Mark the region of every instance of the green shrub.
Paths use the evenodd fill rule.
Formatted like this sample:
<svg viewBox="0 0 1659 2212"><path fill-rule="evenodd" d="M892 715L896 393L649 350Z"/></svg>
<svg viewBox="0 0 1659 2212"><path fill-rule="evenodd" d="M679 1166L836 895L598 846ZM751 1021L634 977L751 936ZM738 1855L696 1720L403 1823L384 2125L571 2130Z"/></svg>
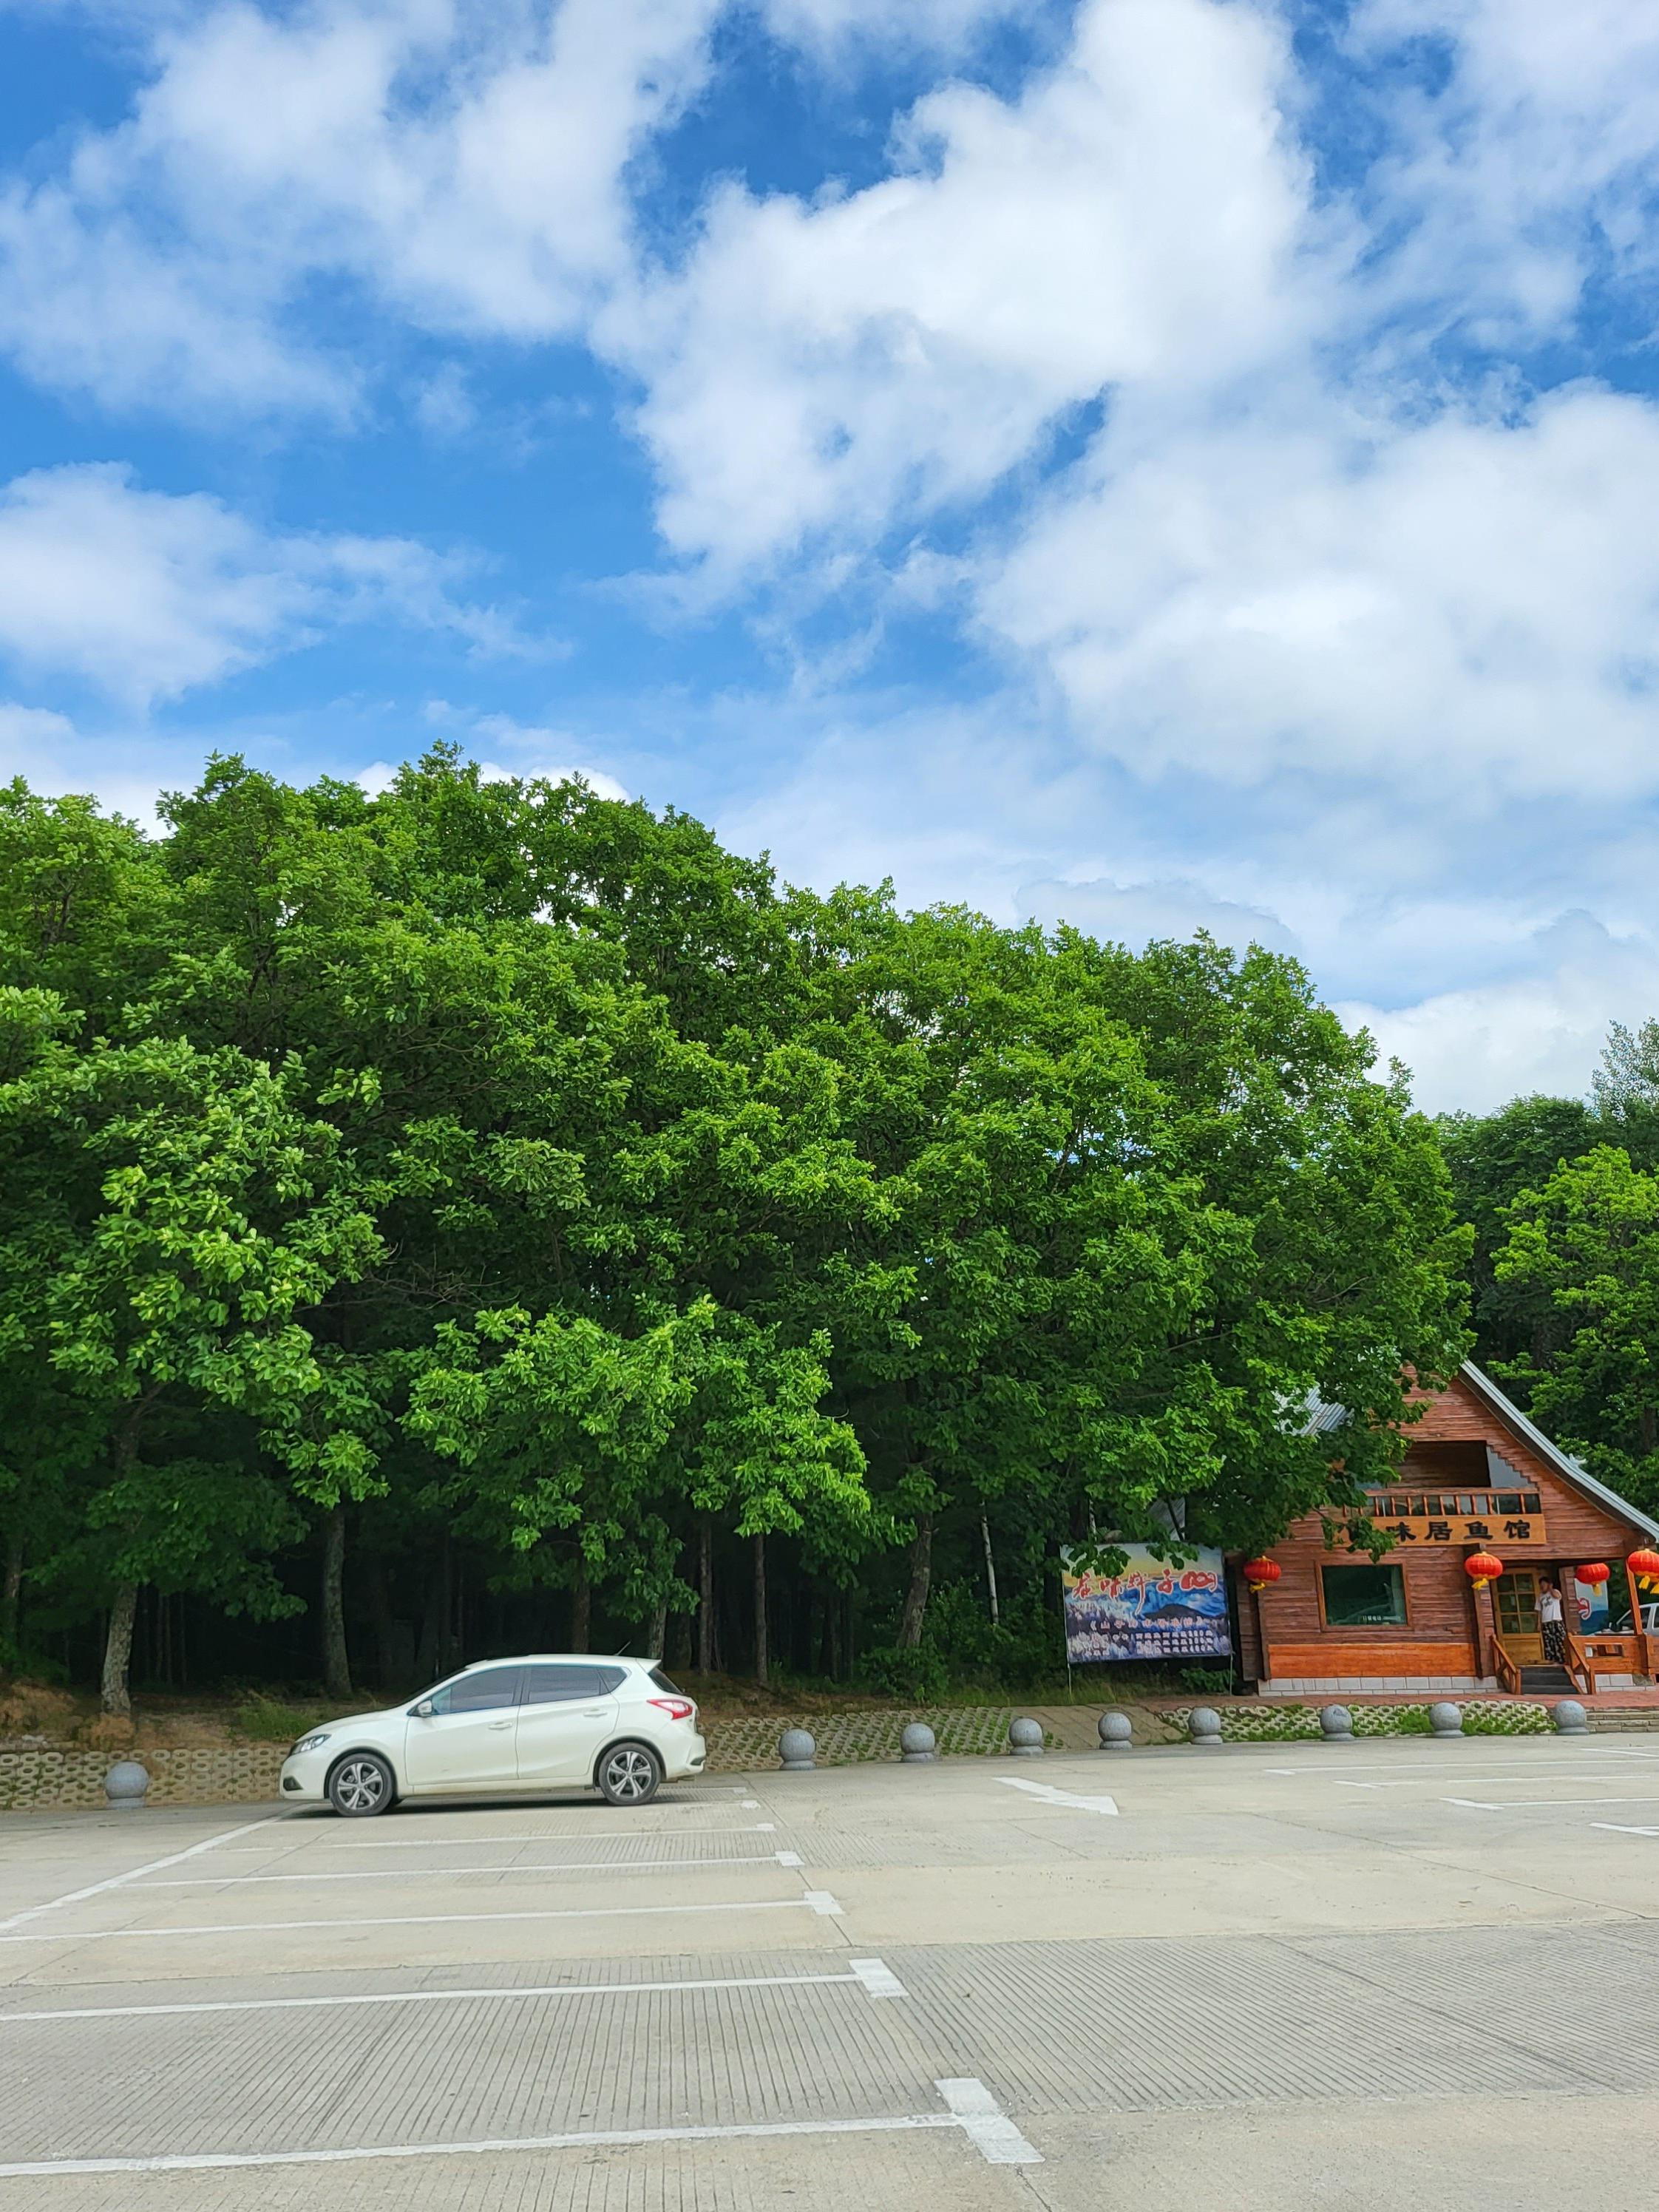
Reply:
<svg viewBox="0 0 1659 2212"><path fill-rule="evenodd" d="M860 1664L860 1676L867 1688L904 1703L936 1701L946 1693L950 1674L942 1654L928 1644L916 1648L878 1647L864 1653Z"/></svg>
<svg viewBox="0 0 1659 2212"><path fill-rule="evenodd" d="M264 1742L286 1742L296 1739L313 1725L313 1717L304 1711L282 1704L258 1692L242 1698L234 1711L234 1723L239 1732L253 1741Z"/></svg>
<svg viewBox="0 0 1659 2212"><path fill-rule="evenodd" d="M1224 1696L1231 1693L1234 1678L1231 1668L1207 1668L1198 1664L1182 1668L1178 1676L1182 1688L1196 1694Z"/></svg>

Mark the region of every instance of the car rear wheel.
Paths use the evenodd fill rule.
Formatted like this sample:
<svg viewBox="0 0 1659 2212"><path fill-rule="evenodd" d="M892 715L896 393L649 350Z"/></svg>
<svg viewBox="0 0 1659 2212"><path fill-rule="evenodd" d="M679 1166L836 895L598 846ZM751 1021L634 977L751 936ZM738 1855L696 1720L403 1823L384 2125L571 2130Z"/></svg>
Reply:
<svg viewBox="0 0 1659 2212"><path fill-rule="evenodd" d="M633 1808L648 1803L658 1792L664 1775L660 1760L648 1747L637 1743L627 1743L613 1747L602 1757L596 1776L597 1787L606 1801L612 1805Z"/></svg>
<svg viewBox="0 0 1659 2212"><path fill-rule="evenodd" d="M395 1778L388 1764L374 1753L353 1753L340 1761L330 1775L327 1788L328 1799L338 1814L349 1818L372 1817L386 1812L395 1801Z"/></svg>

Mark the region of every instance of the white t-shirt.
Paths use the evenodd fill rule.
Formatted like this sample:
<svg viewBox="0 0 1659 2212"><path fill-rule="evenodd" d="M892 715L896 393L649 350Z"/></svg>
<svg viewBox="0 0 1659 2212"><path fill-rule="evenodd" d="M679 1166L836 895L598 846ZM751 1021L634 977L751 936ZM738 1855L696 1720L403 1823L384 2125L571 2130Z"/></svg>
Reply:
<svg viewBox="0 0 1659 2212"><path fill-rule="evenodd" d="M1538 1613L1540 1622L1545 1624L1559 1623L1563 1618L1563 1607L1559 1592L1553 1590L1541 1590L1538 1598Z"/></svg>

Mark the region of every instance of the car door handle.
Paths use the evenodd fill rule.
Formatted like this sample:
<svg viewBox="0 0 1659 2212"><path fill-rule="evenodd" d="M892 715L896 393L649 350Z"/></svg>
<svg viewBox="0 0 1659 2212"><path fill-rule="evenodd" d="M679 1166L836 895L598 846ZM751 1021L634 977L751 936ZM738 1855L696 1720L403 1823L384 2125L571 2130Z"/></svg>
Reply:
<svg viewBox="0 0 1659 2212"><path fill-rule="evenodd" d="M609 1707L601 1707L584 1709L582 1717L605 1717L609 1711Z"/></svg>
<svg viewBox="0 0 1659 2212"><path fill-rule="evenodd" d="M512 1719L507 1719L487 1724L491 1730L500 1730L512 1728L515 1722Z"/></svg>

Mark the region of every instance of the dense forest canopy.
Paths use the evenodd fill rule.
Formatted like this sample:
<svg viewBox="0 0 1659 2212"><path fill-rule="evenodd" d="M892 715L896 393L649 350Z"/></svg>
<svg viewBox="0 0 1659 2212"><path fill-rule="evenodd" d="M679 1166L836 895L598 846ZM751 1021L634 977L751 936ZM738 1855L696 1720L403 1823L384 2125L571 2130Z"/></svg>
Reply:
<svg viewBox="0 0 1659 2212"><path fill-rule="evenodd" d="M1141 952L949 908L902 914L886 890L799 891L682 815L602 799L578 782L497 781L439 748L374 798L346 781L295 789L228 758L164 805L166 834L150 836L86 799L0 793L0 1657L100 1678L106 1708L124 1711L130 1685L266 1675L398 1692L460 1660L510 1648L662 1648L683 1663L858 1680L908 1691L1051 1663L1058 1547L1156 1534L1177 1505L1189 1540L1255 1547L1391 1465L1408 1372L1443 1377L1464 1353L1470 1265L1482 1330L1583 1395L1554 1262L1564 1220L1635 1221L1648 1169L1607 1140L1645 1110L1634 1097L1434 1128L1281 956L1164 942ZM1311 1394L1355 1410L1334 1443L1296 1419ZM1602 1325L1616 1361L1641 1323L1624 1307Z"/></svg>

